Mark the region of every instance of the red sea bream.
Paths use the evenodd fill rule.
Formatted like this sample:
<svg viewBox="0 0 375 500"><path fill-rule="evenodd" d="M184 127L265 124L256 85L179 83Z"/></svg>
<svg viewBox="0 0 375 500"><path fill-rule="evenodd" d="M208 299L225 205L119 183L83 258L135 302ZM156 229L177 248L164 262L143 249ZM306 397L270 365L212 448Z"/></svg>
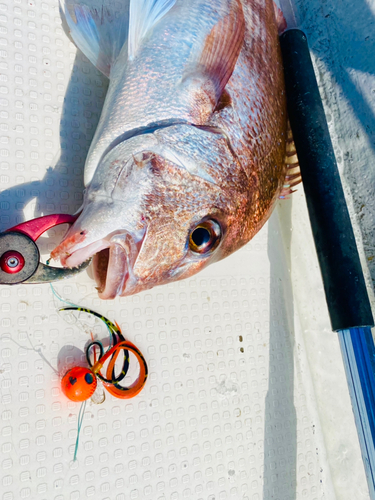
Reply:
<svg viewBox="0 0 375 500"><path fill-rule="evenodd" d="M137 0L82 2L61 5L64 24L73 40L95 66L110 78L110 84L100 120L85 165L85 196L80 215L62 242L51 254L65 266L74 267L93 256L94 273L100 297L106 299L133 294L152 287L191 276L210 264L231 254L249 241L267 220L278 197L288 190L286 155L287 118L282 65L278 39L277 9L271 0Z"/></svg>

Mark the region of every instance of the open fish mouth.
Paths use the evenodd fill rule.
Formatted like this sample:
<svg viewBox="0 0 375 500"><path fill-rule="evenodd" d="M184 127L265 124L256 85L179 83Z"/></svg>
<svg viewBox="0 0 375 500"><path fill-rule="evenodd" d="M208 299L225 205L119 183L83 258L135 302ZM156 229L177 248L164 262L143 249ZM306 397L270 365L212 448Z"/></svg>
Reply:
<svg viewBox="0 0 375 500"><path fill-rule="evenodd" d="M58 247L52 252L52 258L60 258L63 267L75 268L92 257L93 272L100 298L106 300L113 299L117 296L122 295L129 280L136 281L133 275L132 269L137 257L139 249L143 239L137 243L129 233L117 233L106 238L96 241L74 251L74 245L69 249L69 240Z"/></svg>
<svg viewBox="0 0 375 500"><path fill-rule="evenodd" d="M129 277L128 261L128 257L124 249L120 244L113 244L108 247L96 253L93 258L93 266L94 278L96 282L99 296L102 299L107 300L112 299L119 295L123 292Z"/></svg>

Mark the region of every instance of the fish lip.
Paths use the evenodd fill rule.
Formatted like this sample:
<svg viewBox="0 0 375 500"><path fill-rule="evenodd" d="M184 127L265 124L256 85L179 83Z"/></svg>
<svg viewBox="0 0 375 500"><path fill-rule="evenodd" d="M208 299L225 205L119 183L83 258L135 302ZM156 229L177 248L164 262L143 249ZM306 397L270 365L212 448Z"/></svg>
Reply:
<svg viewBox="0 0 375 500"><path fill-rule="evenodd" d="M110 246L95 254L93 261L93 268L94 278L96 282L99 298L106 300L110 300L116 298L116 296L121 295L125 287L129 277L128 259L125 249L120 245L116 243L112 243ZM104 250L108 250L108 255L103 255Z"/></svg>
<svg viewBox="0 0 375 500"><path fill-rule="evenodd" d="M63 255L56 253L56 257L60 257L62 265L69 268L76 267L91 258L94 278L96 282L99 298L106 300L113 299L119 295L123 295L127 286L134 287L138 281L132 270L145 237L146 233L146 228L142 233L135 236L130 232L125 230L115 231L103 238L75 250L73 245L71 251L68 255L69 247L63 249L67 254ZM104 252L107 251L107 256Z"/></svg>
<svg viewBox="0 0 375 500"><path fill-rule="evenodd" d="M99 297L104 300L114 299L117 295L121 295L129 276L129 272L127 264L128 259L124 248L116 241L112 241L110 238L97 241L74 251L64 259L64 266L69 268L78 266L87 259L92 258L93 273L97 286ZM103 259L106 260L102 253L108 250L108 256L104 265L104 270L99 269L103 266Z"/></svg>
<svg viewBox="0 0 375 500"><path fill-rule="evenodd" d="M68 268L76 267L80 265L101 251L107 248L111 245L110 241L102 239L92 243L82 248L78 249L74 251L66 257L61 257L62 263L65 267L70 267Z"/></svg>

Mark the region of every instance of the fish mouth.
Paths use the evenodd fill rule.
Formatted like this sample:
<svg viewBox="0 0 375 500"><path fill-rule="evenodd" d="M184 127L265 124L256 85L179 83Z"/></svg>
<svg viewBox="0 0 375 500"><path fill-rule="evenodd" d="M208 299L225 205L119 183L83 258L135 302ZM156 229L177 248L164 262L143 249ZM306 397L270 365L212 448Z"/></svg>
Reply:
<svg viewBox="0 0 375 500"><path fill-rule="evenodd" d="M137 257L142 240L137 243L129 233L116 233L110 235L106 238L99 240L77 249L71 248L71 253L68 252L69 244L64 243L60 246L64 251L58 248L52 252L53 258L60 258L62 266L71 268L76 267L91 258L92 258L93 273L97 286L99 297L104 300L109 300L123 294L129 281L137 281L133 275L132 269Z"/></svg>
<svg viewBox="0 0 375 500"><path fill-rule="evenodd" d="M106 300L114 299L117 295L122 295L129 277L128 257L124 249L120 244L113 244L101 250L94 255L93 260L93 268L94 278L96 282L99 298Z"/></svg>

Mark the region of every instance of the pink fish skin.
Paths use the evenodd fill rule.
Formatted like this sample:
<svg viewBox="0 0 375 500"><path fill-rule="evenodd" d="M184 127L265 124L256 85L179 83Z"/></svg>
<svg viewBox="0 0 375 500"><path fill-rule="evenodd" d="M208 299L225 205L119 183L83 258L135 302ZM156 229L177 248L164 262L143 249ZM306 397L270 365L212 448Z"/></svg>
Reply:
<svg viewBox="0 0 375 500"><path fill-rule="evenodd" d="M247 243L266 222L283 187L287 170L285 159L287 138L287 119L283 72L273 0L176 0L170 9L139 42L135 54L121 52L110 68L110 86L96 134L87 159L85 175L86 191L81 213L61 244L52 252L52 257L60 260L64 266L75 267L94 254L93 267L100 298L106 299L133 294L166 283L192 276L208 265L229 255Z"/></svg>

